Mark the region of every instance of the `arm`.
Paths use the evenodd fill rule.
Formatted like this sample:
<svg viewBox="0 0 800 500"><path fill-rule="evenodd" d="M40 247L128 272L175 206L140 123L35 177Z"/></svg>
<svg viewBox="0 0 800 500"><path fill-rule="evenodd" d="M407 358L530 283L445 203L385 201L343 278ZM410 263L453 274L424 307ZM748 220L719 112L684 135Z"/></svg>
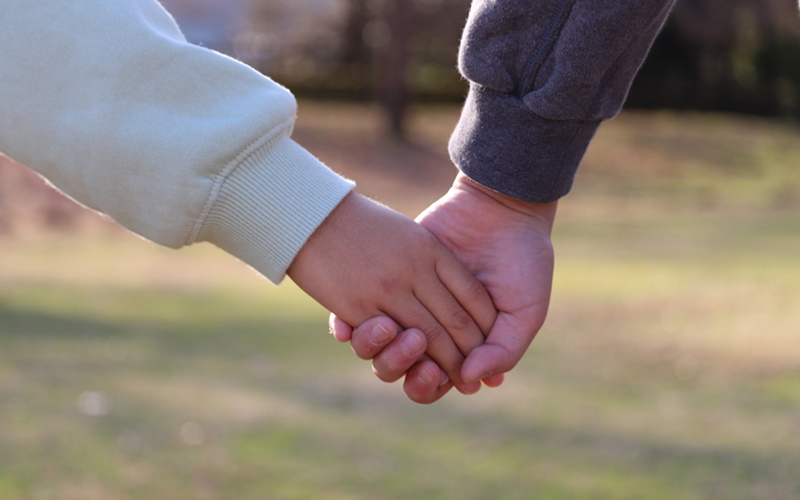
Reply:
<svg viewBox="0 0 800 500"><path fill-rule="evenodd" d="M281 280L291 264L291 277L316 300L354 324L386 313L406 327L417 326L426 334L429 353L464 393L478 390L460 382L460 368L465 354L482 342L497 314L486 291L444 247L411 220L350 192L353 184L335 174L289 138L295 115L295 101L287 90L235 60L187 43L169 15L153 0L44 0L40 1L0 0L0 150L40 173L79 202L107 214L127 228L157 243L175 248L201 241L211 242L251 265L275 283ZM347 285L343 293L333 288L339 282Z"/></svg>
<svg viewBox="0 0 800 500"><path fill-rule="evenodd" d="M470 82L470 91L459 122L450 141L450 154L457 167L470 178L494 190L527 202L547 203L557 200L570 190L575 173L589 143L602 120L615 116L623 105L632 81L669 12L675 0L616 0L608 2L589 0L475 0L463 35L459 58L459 69Z"/></svg>
<svg viewBox="0 0 800 500"><path fill-rule="evenodd" d="M38 172L78 202L104 213L132 231L161 245L176 248L206 240L238 257L275 282L280 281L293 258L314 230L352 189L352 183L336 175L289 138L296 112L295 100L287 90L235 60L186 42L171 17L155 0L40 0L0 0L0 151Z"/></svg>

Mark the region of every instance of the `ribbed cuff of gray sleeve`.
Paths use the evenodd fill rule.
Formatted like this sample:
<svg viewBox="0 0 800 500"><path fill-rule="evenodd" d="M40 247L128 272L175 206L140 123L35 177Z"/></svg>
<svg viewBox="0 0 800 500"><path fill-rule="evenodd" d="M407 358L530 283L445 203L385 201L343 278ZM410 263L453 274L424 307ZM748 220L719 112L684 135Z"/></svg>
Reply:
<svg viewBox="0 0 800 500"><path fill-rule="evenodd" d="M475 181L494 190L527 202L544 203L555 201L569 192L576 172L585 152L601 121L588 121L550 120L537 115L518 96L473 86L469 93L459 122L450 140L449 149L452 160L463 173Z"/></svg>
<svg viewBox="0 0 800 500"><path fill-rule="evenodd" d="M279 283L297 254L315 230L354 187L354 183L337 175L295 142L286 136L279 136L254 150L232 170L222 184L217 197L204 222L197 240L210 242L245 262L274 283Z"/></svg>

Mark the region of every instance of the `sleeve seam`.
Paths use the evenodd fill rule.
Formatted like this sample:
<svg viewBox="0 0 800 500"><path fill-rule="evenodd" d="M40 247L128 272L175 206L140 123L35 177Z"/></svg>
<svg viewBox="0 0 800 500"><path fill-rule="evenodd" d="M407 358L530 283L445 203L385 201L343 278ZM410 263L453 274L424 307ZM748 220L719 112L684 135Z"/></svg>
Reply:
<svg viewBox="0 0 800 500"><path fill-rule="evenodd" d="M537 48L528 63L522 76L519 88L517 90L518 97L522 97L531 92L540 68L546 59L548 54L551 53L557 39L569 19L576 0L563 0L561 6L547 32L541 39L541 43Z"/></svg>

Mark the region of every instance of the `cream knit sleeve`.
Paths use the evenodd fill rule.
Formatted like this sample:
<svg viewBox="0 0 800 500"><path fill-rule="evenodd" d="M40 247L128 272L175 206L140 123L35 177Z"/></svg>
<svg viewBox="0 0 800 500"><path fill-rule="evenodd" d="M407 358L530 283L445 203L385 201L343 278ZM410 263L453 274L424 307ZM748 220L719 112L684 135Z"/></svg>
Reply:
<svg viewBox="0 0 800 500"><path fill-rule="evenodd" d="M311 234L352 188L352 183L338 176L289 138L296 113L296 103L288 91L252 69L228 57L187 43L172 19L155 0L0 0L0 151L40 173L61 190L84 205L103 212L127 228L159 244L174 248L206 240L238 257L275 282L280 281L294 257Z"/></svg>

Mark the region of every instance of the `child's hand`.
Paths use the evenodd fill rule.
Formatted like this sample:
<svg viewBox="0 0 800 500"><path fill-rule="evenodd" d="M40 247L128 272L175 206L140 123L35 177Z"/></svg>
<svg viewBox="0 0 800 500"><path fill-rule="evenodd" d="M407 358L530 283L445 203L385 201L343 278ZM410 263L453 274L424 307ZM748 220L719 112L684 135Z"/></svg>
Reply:
<svg viewBox="0 0 800 500"><path fill-rule="evenodd" d="M354 329L333 314L330 314L329 325L332 335L340 342L350 342L352 349L357 356L366 360L372 360L372 368L375 375L384 382L394 382L405 376L403 388L410 400L421 404L430 404L444 396L453 386L446 374L431 359L424 355L426 345L424 334L416 329L409 329L401 332L397 324L388 317L376 317L371 319ZM504 382L504 374L497 374L481 381L489 387L497 387Z"/></svg>
<svg viewBox="0 0 800 500"><path fill-rule="evenodd" d="M299 253L287 273L302 289L348 324L360 325L370 318L387 315L405 328L419 328L427 338L427 353L444 371L457 388L464 393L475 393L481 383L463 384L459 371L465 355L483 343L494 322L497 312L487 291L458 260L426 230L404 216L357 194L351 192L314 233Z"/></svg>
<svg viewBox="0 0 800 500"><path fill-rule="evenodd" d="M383 381L392 383L405 376L404 389L410 400L421 404L430 404L444 396L453 386L446 374L431 360L424 355L426 345L424 333L416 329L401 331L396 323L387 317L372 318L354 330L340 319L331 313L329 325L334 337L341 342L350 342L352 349L361 359L372 360L372 369L376 376Z"/></svg>

